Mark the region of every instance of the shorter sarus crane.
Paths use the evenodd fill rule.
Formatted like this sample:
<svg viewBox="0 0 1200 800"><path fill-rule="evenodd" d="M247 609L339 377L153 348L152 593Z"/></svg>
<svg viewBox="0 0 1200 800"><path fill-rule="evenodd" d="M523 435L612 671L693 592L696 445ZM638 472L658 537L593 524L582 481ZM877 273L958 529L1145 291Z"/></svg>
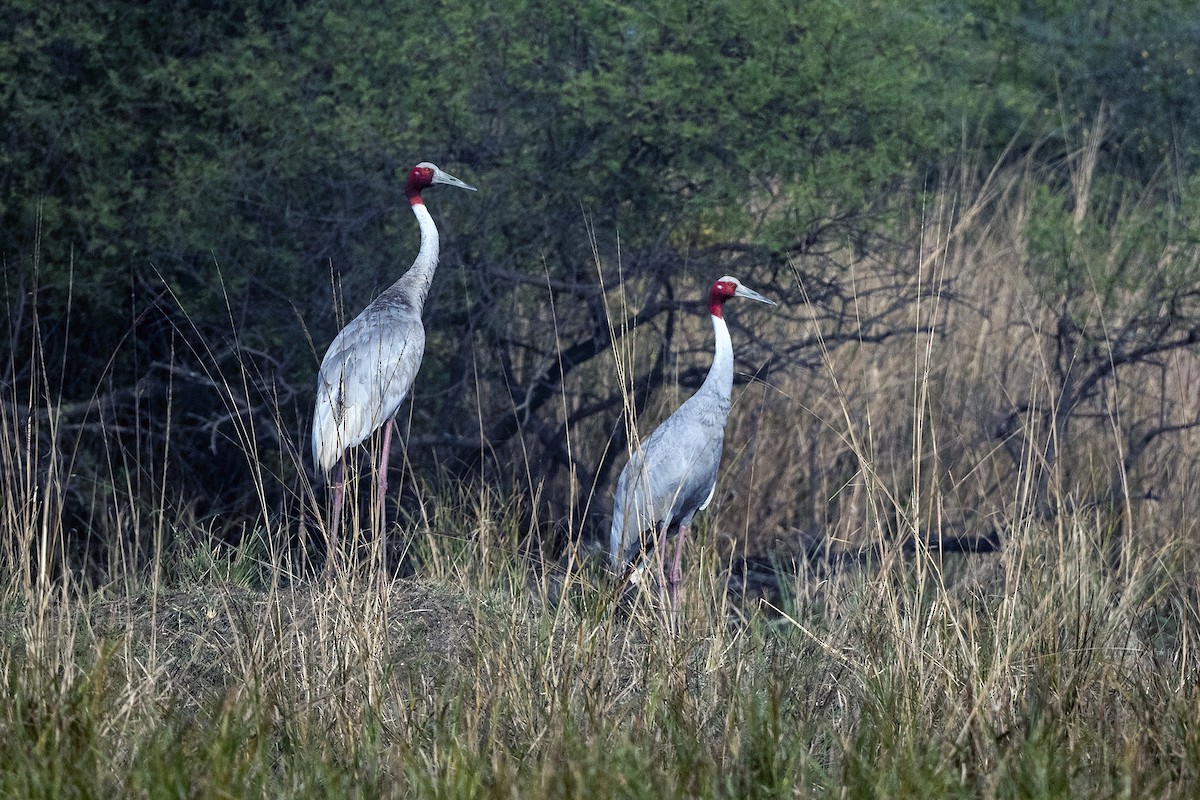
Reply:
<svg viewBox="0 0 1200 800"><path fill-rule="evenodd" d="M376 482L380 521L383 517L388 458L395 415L413 383L423 356L425 336L421 315L439 257L439 232L422 199L421 191L435 185L445 185L476 192L475 188L426 161L414 166L406 178L405 193L420 228L420 249L411 267L340 331L328 349L319 371L312 435L313 460L327 477L333 471L334 499L332 534L338 536L343 495L343 459L346 449L357 446L383 425L384 433Z"/></svg>
<svg viewBox="0 0 1200 800"><path fill-rule="evenodd" d="M733 352L729 331L723 317L724 302L733 297L744 297L775 306L774 302L741 284L735 277L723 276L712 285L708 303L716 339L713 362L702 386L640 444L619 476L616 489L610 535L609 557L612 568L620 573L648 544L661 546L668 534L678 529L675 553L666 580L671 609L675 608L677 588L681 580L681 557L688 529L696 512L705 509L713 497L722 450L725 426L730 409L733 374ZM665 552L660 551L661 563L666 561Z"/></svg>

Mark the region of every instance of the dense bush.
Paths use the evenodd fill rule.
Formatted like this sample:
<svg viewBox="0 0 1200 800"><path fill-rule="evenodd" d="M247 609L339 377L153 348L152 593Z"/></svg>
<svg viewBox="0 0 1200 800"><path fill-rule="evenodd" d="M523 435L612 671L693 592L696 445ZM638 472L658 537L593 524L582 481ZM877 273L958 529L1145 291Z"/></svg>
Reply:
<svg viewBox="0 0 1200 800"><path fill-rule="evenodd" d="M210 3L165 10L130 2L12 3L1 24L0 229L4 229L6 382L35 408L64 401L100 476L135 471L150 494L224 521L262 512L264 499L245 480L247 445L276 471L279 492L294 483L303 463L315 365L337 326L408 266L416 235L398 180L416 160L431 159L480 187L479 196L440 194L430 201L444 237L442 266L425 313L431 339L416 393L410 453L417 462L472 466L483 455L505 475L519 452L537 466L529 482L565 494L572 469L583 486L602 485L623 442L619 417L623 396L602 362L613 345L610 329L649 326L665 343L629 376L640 406L667 377L669 360L686 386L703 375L673 338L675 311L713 277L733 270L804 314L791 269L800 265L818 316L848 325L836 262L823 256L848 245L860 253L890 239L890 223L931 187L966 140L987 142L978 162L990 165L1011 140L1033 147L1048 127L1041 110L1062 106L1073 124L1085 125L1107 103L1113 137L1147 171L1164 151L1186 163L1196 107L1186 87L1196 44L1184 4L1131 3L1102 15L1069 1L1030 9L1008 3L916 4L885 0L854 6L828 2L592 4L583 8L533 0L425 4L419 13L383 4ZM756 342L744 355L753 369L771 355L776 368L817 358L808 341L785 346ZM584 422L615 445L585 458L563 451L566 430ZM611 320L600 282L611 288L622 281L636 316ZM883 315L842 331L845 340L886 338ZM906 302L906 276L896 273L893 308Z"/></svg>

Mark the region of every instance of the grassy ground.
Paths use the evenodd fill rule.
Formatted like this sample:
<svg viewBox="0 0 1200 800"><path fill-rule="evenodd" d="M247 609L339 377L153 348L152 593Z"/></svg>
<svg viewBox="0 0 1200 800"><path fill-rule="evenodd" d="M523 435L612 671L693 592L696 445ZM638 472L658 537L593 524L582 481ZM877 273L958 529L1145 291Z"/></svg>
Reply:
<svg viewBox="0 0 1200 800"><path fill-rule="evenodd" d="M418 546L428 570L416 580L385 579L366 562L325 581L231 581L244 565L219 559L184 585L129 585L81 595L50 587L10 595L1 621L8 702L0 709L0 795L16 797L356 797L777 797L782 796L1193 797L1200 788L1200 692L1196 680L1200 609L1195 588L1170 547L1151 551L1127 544L1114 566L1095 520L1083 514L1046 529L1014 524L1001 553L945 559L884 549L875 560L822 570L805 564L762 599L730 595L708 550L698 551L688 574L678 632L667 632L652 594L622 594L588 569L547 571L484 540L428 539Z"/></svg>

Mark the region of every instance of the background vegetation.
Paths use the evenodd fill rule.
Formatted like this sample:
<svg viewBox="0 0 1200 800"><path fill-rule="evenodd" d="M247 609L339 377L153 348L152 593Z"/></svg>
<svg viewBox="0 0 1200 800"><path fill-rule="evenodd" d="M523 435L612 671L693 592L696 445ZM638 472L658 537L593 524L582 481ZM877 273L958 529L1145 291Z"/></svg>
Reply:
<svg viewBox="0 0 1200 800"><path fill-rule="evenodd" d="M19 409L59 410L78 441L64 508L89 553L130 533L103 529L88 484L133 486L133 500L216 521L231 542L244 524L263 524L303 491L314 366L338 326L406 268L417 243L398 185L410 163L430 157L482 187L481 195L432 199L446 244L426 319L431 342L412 406L408 456L421 476L440 470L537 495L542 509L585 531L604 524L579 497L605 497L626 447L625 401L656 419L677 397L658 388L698 386L709 343L690 315L709 280L733 272L783 302L770 330L759 313L734 334L745 376L812 383L822 350L879 342L941 321L919 311L921 244L911 234L935 203L953 203L939 232L964 247L962 203L979 217L998 213L991 196L966 197L959 183L987 179L989 192L1016 185L1037 199L1013 260L1059 323L1061 407L1039 421L1057 434L1131 362L1143 363L1194 325L1188 247L1194 236L1197 18L1186 3L930 4L741 3L568 6L504 0L427 6L418 14L380 4L202 4L163 13L135 3L13 4L0 45L6 144L0 175L7 318L5 384ZM1031 406L1024 391L989 408L965 409L966 437L1046 448L1045 431L1017 433ZM777 532L792 514L821 518L828 496L785 487L752 525ZM1117 308L1130 312L1127 352L1113 360L1103 343ZM628 374L615 381L613 343L636 334ZM941 271L942 315L959 301L961 275ZM260 492L244 453L248 444L272 474ZM43 437L38 456L45 461L62 444ZM1182 424L1169 413L1147 432Z"/></svg>
<svg viewBox="0 0 1200 800"><path fill-rule="evenodd" d="M384 4L206 3L159 11L137 3L9 3L0 21L0 255L4 262L0 426L3 675L14 702L0 716L0 781L14 795L798 796L1194 796L1200 752L1196 683L1200 296L1199 14L1186 2L1079 3L743 2L561 5L517 0L469 0L407 9ZM479 194L431 192L427 201L443 234L442 261L425 314L430 346L414 392L387 525L354 515L353 557L320 582L323 500L306 448L317 364L335 330L408 266L418 243L399 185L410 164L427 158L480 187ZM689 561L680 629L666 633L653 596L622 593L592 563L633 432L645 433L703 380L712 343L700 300L713 278L729 273L780 302L777 310L729 306L739 374L721 483Z"/></svg>

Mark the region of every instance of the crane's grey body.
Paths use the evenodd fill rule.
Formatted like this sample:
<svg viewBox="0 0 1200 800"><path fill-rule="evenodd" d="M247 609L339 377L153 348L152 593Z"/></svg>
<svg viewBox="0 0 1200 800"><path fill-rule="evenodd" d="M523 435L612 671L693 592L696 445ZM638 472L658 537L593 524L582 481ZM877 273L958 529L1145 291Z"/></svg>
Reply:
<svg viewBox="0 0 1200 800"><path fill-rule="evenodd" d="M421 315L439 257L439 237L436 225L421 199L421 191L437 183L475 191L475 189L428 162L421 162L409 173L405 191L420 228L421 244L412 266L338 333L328 350L319 369L312 435L313 460L325 475L338 467L334 483L334 511L332 529L336 538L339 526L342 496L342 479L340 463L346 450L363 442L381 426L385 429L377 477L379 517L382 521L387 481L387 464L394 417L409 392L422 360L426 338Z"/></svg>
<svg viewBox="0 0 1200 800"><path fill-rule="evenodd" d="M423 357L425 333L421 316L424 302L436 267L439 251L437 230L426 208L422 204L412 206L422 232L420 252L412 267L341 330L327 350L318 375L317 397L312 436L314 461L328 474L347 448L356 446L393 418L410 389Z"/></svg>
<svg viewBox="0 0 1200 800"><path fill-rule="evenodd" d="M421 304L412 301L402 284L406 277L384 292L338 334L324 357L318 376L318 394L313 429L314 460L326 472L330 471L346 449L357 445L394 417L411 387L423 357L425 334L421 318Z"/></svg>
<svg viewBox="0 0 1200 800"><path fill-rule="evenodd" d="M717 345L713 363L702 387L670 416L637 448L618 478L610 534L610 560L615 569L631 561L644 547L643 534L668 534L689 525L697 512L707 507L713 496L723 448L724 428L730 408L733 373L732 349L726 325L720 317L713 317Z"/></svg>
<svg viewBox="0 0 1200 800"><path fill-rule="evenodd" d="M610 532L609 555L611 567L619 571L643 550L678 529L680 539L670 580L673 603L673 585L679 582L679 559L685 534L697 512L706 508L714 495L723 446L724 429L731 406L733 371L732 343L722 313L724 300L737 295L770 304L774 303L726 275L714 284L709 301L715 337L714 359L703 385L638 446L617 481Z"/></svg>

